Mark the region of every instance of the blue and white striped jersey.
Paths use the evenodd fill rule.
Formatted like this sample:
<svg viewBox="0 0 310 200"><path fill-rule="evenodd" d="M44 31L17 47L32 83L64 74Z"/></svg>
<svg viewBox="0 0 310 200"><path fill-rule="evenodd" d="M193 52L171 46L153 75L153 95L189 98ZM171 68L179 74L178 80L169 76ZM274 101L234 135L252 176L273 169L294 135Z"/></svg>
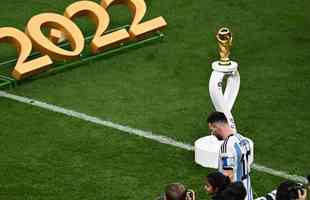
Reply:
<svg viewBox="0 0 310 200"><path fill-rule="evenodd" d="M224 173L224 170L233 170L233 181L242 181L247 191L247 195L246 200L253 200L253 196L252 191L250 177L251 162L251 157L253 153L251 149L250 143L248 139L236 133L226 138L221 146L219 154L219 171Z"/></svg>

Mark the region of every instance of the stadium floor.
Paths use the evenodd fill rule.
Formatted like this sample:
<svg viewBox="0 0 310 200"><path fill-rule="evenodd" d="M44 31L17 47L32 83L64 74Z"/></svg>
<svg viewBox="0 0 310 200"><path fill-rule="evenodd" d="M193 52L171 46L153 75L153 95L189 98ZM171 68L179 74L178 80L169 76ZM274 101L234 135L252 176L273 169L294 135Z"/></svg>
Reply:
<svg viewBox="0 0 310 200"><path fill-rule="evenodd" d="M164 32L166 36L163 42L97 61L66 72L23 84L8 92L33 98L140 129L153 131L190 144L208 133L205 119L212 106L208 93L208 81L211 70L210 63L217 58L216 42L214 36L219 27L225 25L230 26L234 34L234 45L231 57L240 63L241 85L240 93L233 111L239 131L255 141L255 161L266 166L300 175L309 174L310 164L308 160L310 151L308 135L310 114L309 96L310 74L308 64L310 60L310 52L309 17L306 12L310 7L308 1L266 1L242 1L226 2L209 0L203 1L180 0L178 1L146 1L149 7L147 19L161 15L166 19L169 25ZM180 181L197 190L200 198L207 198L202 187L204 176L210 171L193 164L193 153L137 137L120 134L120 132L2 98L0 98L1 119L0 123L1 131L0 198L8 199L152 199L158 196L166 183ZM67 5L76 1L60 0L40 1L2 0L0 18L1 26L13 26L23 30L28 19L35 14L52 11L61 13ZM252 181L255 192L259 195L274 188L283 179L254 171ZM111 8L113 27L130 23L128 10L120 7ZM1 44L1 62L15 56L14 49ZM90 23L81 19L79 23L86 33L94 30Z"/></svg>

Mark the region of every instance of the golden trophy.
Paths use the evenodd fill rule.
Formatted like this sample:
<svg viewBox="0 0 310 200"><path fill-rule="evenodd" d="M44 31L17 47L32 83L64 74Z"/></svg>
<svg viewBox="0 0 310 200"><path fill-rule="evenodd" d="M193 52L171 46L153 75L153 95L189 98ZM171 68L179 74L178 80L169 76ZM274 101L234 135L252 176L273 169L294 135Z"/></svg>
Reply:
<svg viewBox="0 0 310 200"><path fill-rule="evenodd" d="M220 61L220 65L230 65L231 62L230 61L229 54L230 56L230 51L232 44L232 34L228 28L224 27L221 27L216 36L218 43L219 47Z"/></svg>

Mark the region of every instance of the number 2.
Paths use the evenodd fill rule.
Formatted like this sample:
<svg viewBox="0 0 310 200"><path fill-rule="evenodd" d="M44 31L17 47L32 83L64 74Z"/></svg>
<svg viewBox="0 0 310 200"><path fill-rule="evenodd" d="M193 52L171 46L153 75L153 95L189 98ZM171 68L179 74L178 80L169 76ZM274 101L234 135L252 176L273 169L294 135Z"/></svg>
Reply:
<svg viewBox="0 0 310 200"><path fill-rule="evenodd" d="M133 19L129 32L132 38L141 37L142 37L147 34L160 30L167 26L167 23L163 17L158 17L151 20L149 20L145 22L141 22L143 18L145 15L147 7L144 0L102 0L101 3L102 6L107 9L112 5L115 4L127 4L129 8L133 14Z"/></svg>
<svg viewBox="0 0 310 200"><path fill-rule="evenodd" d="M42 71L52 64L53 62L49 56L47 55L36 58L30 61L26 61L30 54L32 50L32 45L31 41L24 32L21 31L15 28L9 27L2 27L4 28L0 28L0 42L7 42L12 44L17 48L19 55L16 65L12 73L12 75L15 79L20 80L27 77Z"/></svg>

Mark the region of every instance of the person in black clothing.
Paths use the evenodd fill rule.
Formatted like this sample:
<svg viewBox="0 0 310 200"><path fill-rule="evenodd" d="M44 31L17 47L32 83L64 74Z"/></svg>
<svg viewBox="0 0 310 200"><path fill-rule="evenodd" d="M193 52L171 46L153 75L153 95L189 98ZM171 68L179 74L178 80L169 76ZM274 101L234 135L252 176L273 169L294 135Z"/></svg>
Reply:
<svg viewBox="0 0 310 200"><path fill-rule="evenodd" d="M301 183L297 183L293 181L288 180L283 182L278 186L276 194L276 200L306 200L307 198L307 190L306 186Z"/></svg>
<svg viewBox="0 0 310 200"><path fill-rule="evenodd" d="M206 178L205 183L205 188L206 192L212 196L211 198L213 199L217 199L221 192L226 189L229 184L230 186L230 179L221 173L219 172L212 172L214 173L210 173Z"/></svg>
<svg viewBox="0 0 310 200"><path fill-rule="evenodd" d="M220 193L216 200L245 200L247 193L246 189L243 184L242 182L234 182L228 186Z"/></svg>
<svg viewBox="0 0 310 200"><path fill-rule="evenodd" d="M226 176L219 172L212 172L214 173L210 173L206 178L205 187L205 189L209 195L210 194L212 200L244 200L246 196L246 190L242 182L237 182L231 183L230 179Z"/></svg>

